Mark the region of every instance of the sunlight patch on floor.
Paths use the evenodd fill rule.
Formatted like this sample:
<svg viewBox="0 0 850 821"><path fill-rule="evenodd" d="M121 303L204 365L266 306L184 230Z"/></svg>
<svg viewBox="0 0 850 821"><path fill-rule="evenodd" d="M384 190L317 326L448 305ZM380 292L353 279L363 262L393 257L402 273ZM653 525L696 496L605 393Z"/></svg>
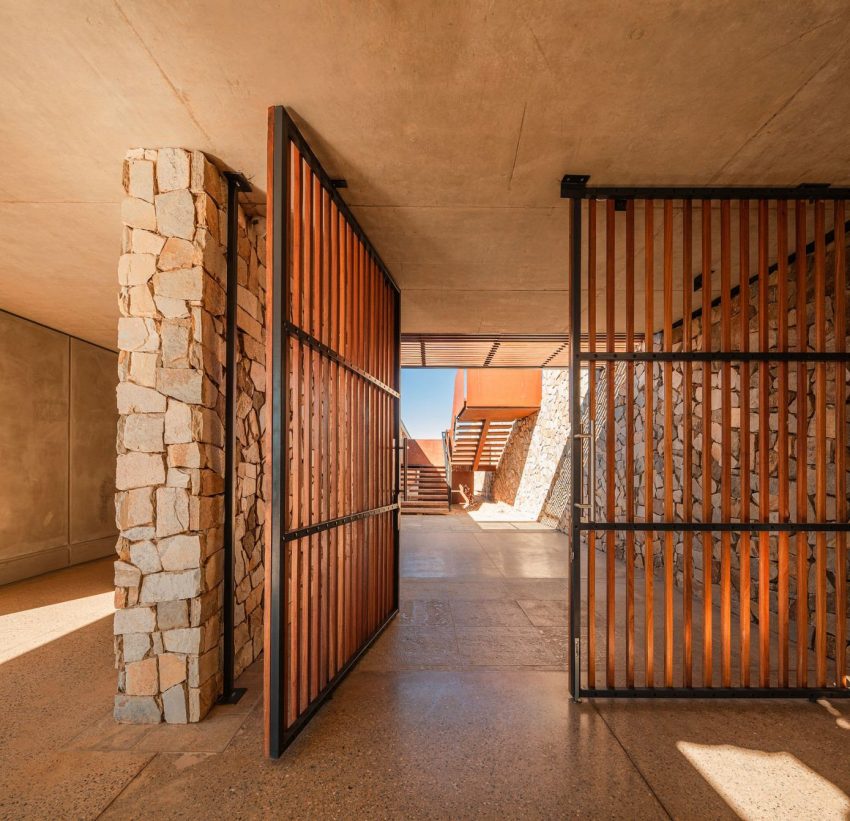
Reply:
<svg viewBox="0 0 850 821"><path fill-rule="evenodd" d="M102 593L21 611L0 615L0 664L84 627L114 613L114 591Z"/></svg>
<svg viewBox="0 0 850 821"><path fill-rule="evenodd" d="M678 741L677 747L690 763L738 815L747 821L759 821L763 819L846 819L850 813L850 798L832 783L807 766L795 756L787 752L771 753L729 745L709 745Z"/></svg>
<svg viewBox="0 0 850 821"><path fill-rule="evenodd" d="M489 524L533 524L543 528L532 515L522 512L503 502L483 502L478 509L465 511L473 520L483 526Z"/></svg>

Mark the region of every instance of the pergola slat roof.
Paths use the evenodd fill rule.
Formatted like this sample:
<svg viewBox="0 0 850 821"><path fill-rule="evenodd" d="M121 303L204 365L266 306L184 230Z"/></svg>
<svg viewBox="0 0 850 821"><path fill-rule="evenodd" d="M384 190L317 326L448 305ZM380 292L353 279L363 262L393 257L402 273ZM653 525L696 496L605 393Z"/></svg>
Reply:
<svg viewBox="0 0 850 821"><path fill-rule="evenodd" d="M538 335L532 334L409 334L402 334L401 347L401 366L407 368L438 367L452 368L483 367L566 367L568 363L569 334ZM617 334L615 344L616 351L625 350L625 334ZM600 333L597 338L597 350L606 350L606 337ZM582 349L587 351L587 337L582 337Z"/></svg>

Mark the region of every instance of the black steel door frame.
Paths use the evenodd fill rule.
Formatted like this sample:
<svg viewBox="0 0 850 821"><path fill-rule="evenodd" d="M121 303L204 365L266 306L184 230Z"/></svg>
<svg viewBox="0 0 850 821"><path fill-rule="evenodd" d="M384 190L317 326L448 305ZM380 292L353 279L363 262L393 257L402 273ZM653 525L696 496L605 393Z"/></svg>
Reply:
<svg viewBox="0 0 850 821"><path fill-rule="evenodd" d="M706 523L693 521L604 521L582 518L584 491L582 452L581 372L605 362L757 362L850 363L850 353L816 351L800 352L755 351L666 353L661 351L621 352L593 352L582 349L582 307L582 288L587 285L582 256L582 201L599 199L614 200L618 211L625 210L628 200L750 200L797 201L850 200L850 188L835 188L824 184L802 185L791 188L752 187L590 187L588 174L566 174L561 181L561 198L569 200L569 260L568 279L569 309L569 419L572 433L570 447L571 459L568 538L569 546L568 624L569 690L572 700L579 701L582 697L673 698L789 698L850 697L850 687L667 687L587 688L582 684L582 592L581 579L583 534L608 531L635 532L706 532ZM777 522L755 521L711 524L711 532L756 533L850 533L850 522L831 522ZM826 243L835 237L831 230L823 237ZM807 255L811 253L814 243L806 246ZM850 228L849 219L844 225L845 235Z"/></svg>
<svg viewBox="0 0 850 821"><path fill-rule="evenodd" d="M392 372L397 388L401 383L400 289L337 189L346 185L329 176L284 106L270 107L267 182L267 263L268 267L267 354L269 425L269 453L266 464L270 470L270 495L266 519L265 616L265 751L268 756L276 759L297 736L396 615L399 601L399 522L401 467L397 446L401 439L400 394L289 320L289 271L292 249L292 229L289 223L290 181L290 146L294 146L374 261L394 296L392 307L395 328ZM294 338L392 398L391 426L395 432L392 466L392 503L375 509L359 511L290 531L285 530L287 435L288 414L286 381L289 338ZM392 514L393 587L392 608L387 618L356 651L292 727L285 727L285 660L289 651L286 624L286 543L388 512Z"/></svg>

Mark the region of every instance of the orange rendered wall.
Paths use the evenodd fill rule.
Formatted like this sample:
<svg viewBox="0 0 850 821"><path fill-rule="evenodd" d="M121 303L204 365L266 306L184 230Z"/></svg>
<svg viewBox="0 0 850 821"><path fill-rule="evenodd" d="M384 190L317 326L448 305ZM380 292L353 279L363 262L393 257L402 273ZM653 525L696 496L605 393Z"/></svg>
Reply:
<svg viewBox="0 0 850 821"><path fill-rule="evenodd" d="M439 467L444 467L445 463L442 439L407 439L407 462L409 466L424 466L433 465Z"/></svg>
<svg viewBox="0 0 850 821"><path fill-rule="evenodd" d="M539 407L542 399L542 373L540 369L467 369L466 374L466 406L470 408L475 407L520 407L524 408Z"/></svg>

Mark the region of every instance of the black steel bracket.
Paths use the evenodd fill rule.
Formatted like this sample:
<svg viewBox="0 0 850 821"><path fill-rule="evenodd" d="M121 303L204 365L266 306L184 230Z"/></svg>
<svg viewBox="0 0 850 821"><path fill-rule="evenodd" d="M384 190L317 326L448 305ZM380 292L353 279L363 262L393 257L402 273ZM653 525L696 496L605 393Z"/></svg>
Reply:
<svg viewBox="0 0 850 821"><path fill-rule="evenodd" d="M561 184L561 198L570 198L581 192L585 189L590 178L590 174L566 174L562 177Z"/></svg>

